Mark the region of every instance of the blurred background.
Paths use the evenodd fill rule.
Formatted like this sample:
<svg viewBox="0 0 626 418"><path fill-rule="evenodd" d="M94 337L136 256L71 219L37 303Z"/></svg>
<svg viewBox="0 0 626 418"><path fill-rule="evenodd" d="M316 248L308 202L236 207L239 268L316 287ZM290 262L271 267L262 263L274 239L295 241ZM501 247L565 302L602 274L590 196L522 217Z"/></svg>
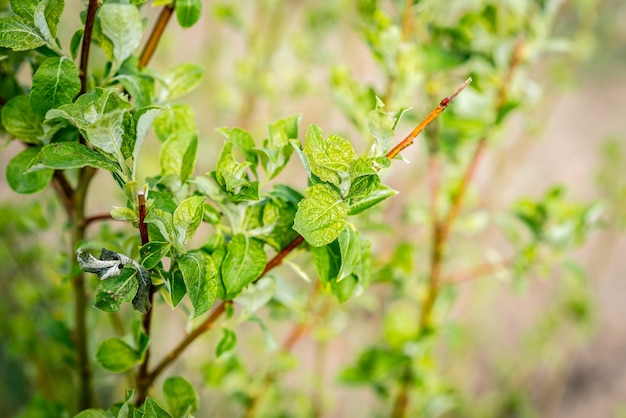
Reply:
<svg viewBox="0 0 626 418"><path fill-rule="evenodd" d="M367 363L361 353L381 344L396 349L403 333L410 333L429 270L429 140L441 138L443 177L441 203L445 208L480 136L489 137L445 257L445 276L459 282L445 288L437 320L441 325L421 386L413 388L414 409L420 416L485 417L626 417L626 278L626 241L623 234L626 217L626 4L621 0L507 1L420 1L413 3L408 24L402 1L304 1L261 0L240 2L206 1L199 24L186 30L171 21L149 69L161 73L182 62L198 63L206 69L200 87L181 100L195 109L200 141L196 174L213 170L223 141L216 128L237 126L249 130L260 144L270 122L301 112L300 140L307 125L314 122L326 132L345 136L364 154L371 144L366 118L379 96L388 112L410 107L396 131L396 142L471 74L475 81L403 157L382 174L385 182L400 193L358 223L372 243L372 286L342 305L329 296L314 303L315 320L287 354L272 351L257 323L238 324L237 356L213 362L219 330L198 340L167 374L182 374L195 384L202 399L197 417L243 416L255 387L270 386L254 416L313 416L336 417L388 416L396 379L374 371L376 361ZM32 196L18 195L0 183L0 307L2 340L0 344L0 411L2 416L62 416L63 406L72 395L71 291L63 273L67 268L63 214L51 190ZM517 264L526 237L518 225L523 209L540 200L566 220L601 213L600 220L583 233L555 220L567 242ZM288 265L275 272L280 293L260 315L281 343L306 313L309 284L297 276L312 271L310 259L298 255L302 271ZM177 339L194 326L181 314L159 303L153 342L154 359L166 354ZM90 214L105 213L125 200L107 173L98 173L88 205ZM509 82L510 112L500 118L493 109L516 47L521 42L523 51L518 70ZM102 405L119 400L126 382L94 365ZM68 1L58 35L65 46L78 26L83 4ZM158 174L159 142L148 137L140 161L140 177ZM117 322L94 310L89 317L95 345L111 334ZM125 227L113 223L94 226L89 232L95 243L119 240ZM307 186L299 161L292 160L282 181L301 191ZM0 155L2 170L21 146L8 142ZM149 2L141 7L149 29L160 10ZM105 59L96 50L94 69ZM208 228L196 240L201 243L211 234Z"/></svg>

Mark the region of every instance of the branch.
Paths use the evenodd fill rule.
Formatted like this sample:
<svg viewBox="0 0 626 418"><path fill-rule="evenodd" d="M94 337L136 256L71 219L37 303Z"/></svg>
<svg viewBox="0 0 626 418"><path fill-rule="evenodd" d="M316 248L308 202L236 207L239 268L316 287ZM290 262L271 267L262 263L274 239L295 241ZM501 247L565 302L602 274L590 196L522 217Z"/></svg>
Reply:
<svg viewBox="0 0 626 418"><path fill-rule="evenodd" d="M205 321L192 332L185 337L170 353L165 356L149 375L149 380L150 384L175 360L179 357L186 347L205 332L212 328L215 322L225 310L226 305L230 301L223 301L215 307L213 311ZM293 240L279 253L272 258L266 265L263 271L259 277L252 282L255 283L267 274L271 270L281 264L284 258L296 248L305 240L300 235Z"/></svg>
<svg viewBox="0 0 626 418"><path fill-rule="evenodd" d="M471 82L472 78L470 77L450 96L443 99L436 108L417 125L412 132L390 151L386 154L387 158L391 159L398 155L402 151L409 146L414 143L415 138L432 122L445 110L448 106Z"/></svg>
<svg viewBox="0 0 626 418"><path fill-rule="evenodd" d="M487 276L510 267L513 262L513 259L508 259L494 263L486 263L478 265L465 271L456 272L451 274L442 281L442 284L447 285L453 285Z"/></svg>
<svg viewBox="0 0 626 418"><path fill-rule="evenodd" d="M151 351L149 346L145 353L144 357L137 373L136 381L137 387L137 395L136 406L142 405L145 401L147 394L152 382L148 369ZM149 243L148 227L145 222L146 212L146 200L144 191L140 191L137 196L138 200L138 215L139 217L137 225L140 233L142 247ZM147 311L143 316L142 321L142 327L149 338L151 334L151 325L153 309L153 303L155 288L150 282L149 297L149 307Z"/></svg>
<svg viewBox="0 0 626 418"><path fill-rule="evenodd" d="M148 64L152 57L167 25L174 11L174 3L167 5L163 8L153 29L143 50L139 60L139 69L143 69Z"/></svg>
<svg viewBox="0 0 626 418"><path fill-rule="evenodd" d="M79 93L79 96L86 92L87 76L88 62L93 30L95 21L95 16L97 11L100 6L100 2L97 0L89 0L89 2L85 24L85 28L83 36L79 74L81 85L81 89Z"/></svg>

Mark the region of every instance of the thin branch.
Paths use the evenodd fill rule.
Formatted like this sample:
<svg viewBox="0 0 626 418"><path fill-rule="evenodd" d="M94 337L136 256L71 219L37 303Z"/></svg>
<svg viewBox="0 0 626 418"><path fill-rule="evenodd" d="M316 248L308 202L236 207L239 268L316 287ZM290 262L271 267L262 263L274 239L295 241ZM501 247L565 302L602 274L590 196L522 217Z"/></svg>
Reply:
<svg viewBox="0 0 626 418"><path fill-rule="evenodd" d="M151 351L149 346L146 350L144 357L137 373L136 381L137 387L137 395L136 406L142 405L145 401L147 394L152 382L148 368ZM147 224L145 223L146 213L146 199L144 191L140 191L137 196L138 208L138 214L139 218L137 224L140 234L142 247L149 243L149 237ZM149 297L149 307L147 311L143 316L142 321L142 327L149 338L151 334L151 324L152 320L154 295L155 289L150 282Z"/></svg>
<svg viewBox="0 0 626 418"><path fill-rule="evenodd" d="M165 29L174 11L174 4L172 3L163 7L155 25L141 54L139 61L139 69L142 69L147 66L155 51Z"/></svg>
<svg viewBox="0 0 626 418"><path fill-rule="evenodd" d="M448 106L471 82L472 78L470 77L450 96L443 99L436 108L419 123L405 138L390 151L386 154L387 158L391 159L398 155L402 151L409 146L414 143L415 138L432 122L445 110Z"/></svg>
<svg viewBox="0 0 626 418"><path fill-rule="evenodd" d="M89 0L84 30L79 73L81 84L80 96L86 92L87 82L87 73L93 29L94 28L96 12L100 6L100 2L97 0Z"/></svg>
<svg viewBox="0 0 626 418"><path fill-rule="evenodd" d="M453 273L442 280L442 285L453 285L473 280L490 275L509 268L513 262L513 259L508 259L494 263L486 263L478 265L470 269Z"/></svg>
<svg viewBox="0 0 626 418"><path fill-rule="evenodd" d="M73 212L73 203L72 201L74 192L71 186L68 182L63 172L55 169L53 176L53 186L58 196L62 203L67 215L71 220L71 215Z"/></svg>

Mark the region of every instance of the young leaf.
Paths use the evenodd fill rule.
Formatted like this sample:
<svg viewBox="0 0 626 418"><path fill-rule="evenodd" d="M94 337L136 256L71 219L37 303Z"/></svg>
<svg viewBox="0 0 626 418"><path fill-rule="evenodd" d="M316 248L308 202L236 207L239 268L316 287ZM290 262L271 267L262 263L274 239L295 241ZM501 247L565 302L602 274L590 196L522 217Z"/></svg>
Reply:
<svg viewBox="0 0 626 418"><path fill-rule="evenodd" d="M182 274L185 285L190 299L194 308L191 317L194 318L206 312L214 302L217 291L217 284L216 280L217 270L211 258L200 251L194 251L185 254L177 259L178 266Z"/></svg>
<svg viewBox="0 0 626 418"><path fill-rule="evenodd" d="M172 219L173 215L167 211L160 209L156 205L150 208L144 221L149 224L149 227L153 225L155 227L149 230L150 235L153 239L157 239L156 236L160 234L159 240L163 240L171 244L175 244L176 242L174 229L172 223ZM155 194L151 192L151 197Z"/></svg>
<svg viewBox="0 0 626 418"><path fill-rule="evenodd" d="M360 256L361 249L360 246L360 240L357 233L349 223L341 233L338 240L341 254L341 266L338 274L337 281L341 281L353 274L354 269Z"/></svg>
<svg viewBox="0 0 626 418"><path fill-rule="evenodd" d="M342 259L341 258L341 250L338 241L336 240L327 245L319 247L311 247L311 250L316 271L319 278L323 283L336 282L340 271Z"/></svg>
<svg viewBox="0 0 626 418"><path fill-rule="evenodd" d="M31 144L41 144L40 138L43 134L42 120L34 113L31 107L30 102L27 96L22 95L11 98L2 108L2 124L9 133L21 141Z"/></svg>
<svg viewBox="0 0 626 418"><path fill-rule="evenodd" d="M177 132L169 137L162 146L160 156L161 175L164 176L171 174L178 176L183 182L193 173L195 166L198 140L196 132Z"/></svg>
<svg viewBox="0 0 626 418"><path fill-rule="evenodd" d="M218 359L223 356L234 350L236 346L237 340L236 334L231 330L224 328L223 331L223 337L219 342L216 348L216 356Z"/></svg>
<svg viewBox="0 0 626 418"><path fill-rule="evenodd" d="M369 157L375 157L384 156L392 147L395 134L395 129L403 114L411 108L403 108L396 112L384 112L384 105L378 97L376 99L376 109L369 112L367 121L368 127L374 139L374 141L368 154Z"/></svg>
<svg viewBox="0 0 626 418"><path fill-rule="evenodd" d="M293 152L293 148L289 141L297 139L298 135L298 125L302 115L293 115L277 121L269 126L269 137L263 141L263 147L256 149L267 177L270 179L275 178L283 169L286 165Z"/></svg>
<svg viewBox="0 0 626 418"><path fill-rule="evenodd" d="M349 211L349 207L347 203L342 200L338 192L331 186L327 184L320 183L307 188L306 193L307 197L298 204L298 210L295 217L293 228L303 236L310 245L317 247L328 244L336 239L344 228L346 223L345 219Z"/></svg>
<svg viewBox="0 0 626 418"><path fill-rule="evenodd" d="M202 0L177 0L175 4L176 15L179 23L183 28L188 28L194 25L199 19L201 14L202 8Z"/></svg>
<svg viewBox="0 0 626 418"><path fill-rule="evenodd" d="M192 237L198 227L202 221L204 206L204 202L206 199L202 196L193 196L184 200L175 210L173 216L173 228L174 228L179 246L184 247Z"/></svg>
<svg viewBox="0 0 626 418"><path fill-rule="evenodd" d="M133 116L134 123L135 125L136 135L134 139L134 144L132 152L133 166L133 173L136 172L136 164L138 157L140 148L145 137L156 118L166 109L162 107L150 106L139 109ZM195 157L194 162L195 164Z"/></svg>
<svg viewBox="0 0 626 418"><path fill-rule="evenodd" d="M63 11L64 4L64 0L43 0L38 3L34 11L33 20L35 26L46 41L48 47L56 52L60 55L63 55L61 50L58 48L56 38L58 22Z"/></svg>
<svg viewBox="0 0 626 418"><path fill-rule="evenodd" d="M96 354L96 358L105 369L115 372L123 372L132 368L141 360L139 353L120 338L116 337L107 339L100 345Z"/></svg>
<svg viewBox="0 0 626 418"><path fill-rule="evenodd" d="M102 281L96 290L95 303L94 307L106 312L115 312L119 311L121 304L125 302L131 302L137 294L139 287L139 281L137 275L137 270L130 268L123 268L114 276Z"/></svg>
<svg viewBox="0 0 626 418"><path fill-rule="evenodd" d="M161 142L166 141L173 134L181 132L196 132L195 117L195 113L192 107L186 104L174 104L168 108L155 119L154 124L154 130L157 137Z"/></svg>
<svg viewBox="0 0 626 418"><path fill-rule="evenodd" d="M115 74L121 65L135 50L140 45L143 30L142 23L142 18L136 6L127 4L119 4L107 2L99 8L98 15L102 32L113 45L112 56L107 57L113 62L112 74Z"/></svg>
<svg viewBox="0 0 626 418"><path fill-rule="evenodd" d="M174 418L185 418L197 411L199 402L198 395L195 389L188 381L181 377L177 376L173 376L166 379L163 385L163 393L166 401L169 407L170 412Z"/></svg>
<svg viewBox="0 0 626 418"><path fill-rule="evenodd" d="M382 184L380 184L377 189L371 191L368 195L361 197L357 197L349 200L350 208L349 215L355 215L362 212L384 200L397 194L396 191Z"/></svg>
<svg viewBox="0 0 626 418"><path fill-rule="evenodd" d="M188 93L194 89L200 82L204 71L202 67L198 65L189 63L183 63L176 66L163 75L163 81L165 84L165 88L161 96L161 101L172 100ZM178 1L176 6L178 9Z"/></svg>
<svg viewBox="0 0 626 418"><path fill-rule="evenodd" d="M338 136L332 135L325 138L320 128L312 124L308 129L306 135L306 143L303 151L307 158L312 173L324 181L329 182L339 187L347 177L350 165L358 157L350 142Z"/></svg>
<svg viewBox="0 0 626 418"><path fill-rule="evenodd" d="M157 266L160 261L163 257L167 255L171 248L171 244L167 242L151 241L140 248L139 252L141 257L141 263L143 267L149 270Z"/></svg>
<svg viewBox="0 0 626 418"><path fill-rule="evenodd" d="M171 306L174 308L179 304L187 293L187 291L183 276L181 271L177 269L170 275L166 277L167 284L167 288L171 302Z"/></svg>
<svg viewBox="0 0 626 418"><path fill-rule="evenodd" d="M27 171L32 172L44 169L56 169L60 170L78 168L88 166L104 169L113 172L120 171L120 167L115 163L100 153L80 143L66 142L54 143L44 146L30 163Z"/></svg>
<svg viewBox="0 0 626 418"><path fill-rule="evenodd" d="M223 284L227 293L226 298L229 300L237 296L242 290L259 276L265 267L267 261L267 257L264 251L262 242L240 233L235 235L231 240L227 248L227 252L221 266L221 272Z"/></svg>
<svg viewBox="0 0 626 418"><path fill-rule="evenodd" d="M8 184L15 192L23 194L29 194L38 192L45 188L50 182L53 174L53 170L46 169L31 173L27 172L30 163L38 155L40 148L34 147L25 149L15 156L8 164L6 170L6 176Z"/></svg>
<svg viewBox="0 0 626 418"><path fill-rule="evenodd" d="M354 292L357 288L359 283L357 277L354 275L350 275L343 280L338 282L334 281L329 282L332 293L336 296L339 302L342 303L348 300L352 296Z"/></svg>
<svg viewBox="0 0 626 418"><path fill-rule="evenodd" d="M251 135L246 131L240 128L235 128L231 129L225 128L219 128L217 131L221 133L228 141L233 143L243 154L244 158L249 162L253 170L256 171L256 167L258 163L257 155L254 151L254 141Z"/></svg>
<svg viewBox="0 0 626 418"><path fill-rule="evenodd" d="M111 418L111 415L107 411L100 409L91 408L91 409L84 410L73 416L75 417L72 418Z"/></svg>
<svg viewBox="0 0 626 418"><path fill-rule="evenodd" d="M146 402L143 406L143 418L172 418L171 414L168 414L166 410L160 407L158 403L157 404L155 400L148 396Z"/></svg>
<svg viewBox="0 0 626 418"><path fill-rule="evenodd" d="M350 167L350 173L351 183L347 198L349 199L363 197L368 195L376 190L380 184L380 178L369 161L361 158L353 161Z"/></svg>
<svg viewBox="0 0 626 418"><path fill-rule="evenodd" d="M32 111L43 118L49 109L56 108L64 104L71 103L78 94L80 90L81 86L78 69L71 60L66 57L52 57L45 60L37 70L33 76L32 87L29 97Z"/></svg>

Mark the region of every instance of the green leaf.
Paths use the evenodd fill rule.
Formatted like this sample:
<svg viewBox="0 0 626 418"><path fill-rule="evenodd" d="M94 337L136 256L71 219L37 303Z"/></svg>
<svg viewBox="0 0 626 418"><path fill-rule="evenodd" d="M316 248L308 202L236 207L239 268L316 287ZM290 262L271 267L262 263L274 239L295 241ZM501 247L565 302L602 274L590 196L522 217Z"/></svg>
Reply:
<svg viewBox="0 0 626 418"><path fill-rule="evenodd" d="M146 401L143 407L144 413L142 418L172 418L172 416L157 404L157 403L153 398L147 397Z"/></svg>
<svg viewBox="0 0 626 418"><path fill-rule="evenodd" d="M148 212L144 221L149 224L154 226L164 240L171 244L177 243L172 223L173 215L170 213L155 206L153 206ZM153 231L150 231L151 237L154 237ZM151 192L151 196L155 195Z"/></svg>
<svg viewBox="0 0 626 418"><path fill-rule="evenodd" d="M8 48L17 51L24 51L34 49L46 44L46 41L36 28L31 24L18 17L12 16L13 17L1 18L0 21L0 47Z"/></svg>
<svg viewBox="0 0 626 418"><path fill-rule="evenodd" d="M115 372L123 372L128 370L135 366L141 359L139 353L133 348L121 339L116 337L107 339L100 345L96 354L96 358L105 369Z"/></svg>
<svg viewBox="0 0 626 418"><path fill-rule="evenodd" d="M250 164L253 170L256 171L256 167L258 163L257 155L254 151L254 141L251 135L243 129L239 128L227 129L229 128L220 128L216 130L221 133L228 141L233 143L242 153L244 157Z"/></svg>
<svg viewBox="0 0 626 418"><path fill-rule="evenodd" d="M136 6L127 4L119 4L107 2L99 8L98 15L102 32L113 45L112 56L107 57L113 62L112 74L115 74L125 59L129 58L140 44L143 30L142 23L142 18Z"/></svg>
<svg viewBox="0 0 626 418"><path fill-rule="evenodd" d="M139 155L139 151L143 141L154 121L165 109L164 107L151 106L140 108L133 116L133 118L135 125L136 135L134 139L134 144L132 152L133 166L133 172L136 172L136 163ZM194 162L195 164L195 157Z"/></svg>
<svg viewBox="0 0 626 418"><path fill-rule="evenodd" d="M325 245L335 240L344 228L346 223L345 219L349 211L349 207L347 203L342 200L338 192L331 186L327 184L320 183L307 188L306 193L306 198L301 201L298 205L298 210L295 217L293 228L303 236L308 243L315 247Z"/></svg>
<svg viewBox="0 0 626 418"><path fill-rule="evenodd" d="M374 139L374 141L368 155L374 157L384 156L392 147L395 134L395 129L398 123L406 111L410 110L410 108L403 108L396 112L384 112L384 105L380 99L376 98L377 100L376 109L369 112L368 117L368 127Z"/></svg>
<svg viewBox="0 0 626 418"><path fill-rule="evenodd" d="M204 71L203 67L196 64L186 63L176 65L176 66L163 75L163 81L165 85L164 91L161 95L161 100L163 101L175 99L188 93L194 89L200 82ZM176 6L178 9L178 1Z"/></svg>
<svg viewBox="0 0 626 418"><path fill-rule="evenodd" d="M188 28L194 25L199 19L201 14L202 8L202 0L176 0L175 7L177 19L181 27Z"/></svg>
<svg viewBox="0 0 626 418"><path fill-rule="evenodd" d="M195 132L176 132L167 139L161 148L160 159L161 175L173 174L179 177L184 182L193 172L195 168L198 140Z"/></svg>
<svg viewBox="0 0 626 418"><path fill-rule="evenodd" d="M143 267L149 270L157 266L160 261L163 257L167 255L171 248L171 244L167 242L151 241L140 248L139 252L141 257L141 263Z"/></svg>
<svg viewBox="0 0 626 418"><path fill-rule="evenodd" d="M35 26L42 35L49 47L58 53L62 54L57 45L56 37L57 31L57 26L64 7L64 0L44 0L39 2L34 12L33 19Z"/></svg>
<svg viewBox="0 0 626 418"><path fill-rule="evenodd" d="M71 103L80 91L81 87L78 69L71 60L66 57L51 57L44 61L34 74L32 82L32 87L29 98L32 110L37 114L43 118L49 109L56 108L64 104Z"/></svg>
<svg viewBox="0 0 626 418"><path fill-rule="evenodd" d="M250 182L246 170L252 164L248 161L239 163L233 158L232 151L234 143L230 142L226 142L219 157L215 173L215 178L218 183L224 190L230 194L231 200L237 201L250 200L258 200L258 182Z"/></svg>
<svg viewBox="0 0 626 418"><path fill-rule="evenodd" d="M27 96L21 95L14 97L7 102L2 109L2 124L9 133L22 141L31 144L41 144L40 138L43 134L42 120L34 113L31 107L30 102Z"/></svg>
<svg viewBox="0 0 626 418"><path fill-rule="evenodd" d="M32 172L44 169L56 169L61 170L79 168L86 166L104 169L113 172L120 171L120 167L102 154L80 143L60 142L62 143L54 143L44 146L32 161L29 166L29 172Z"/></svg>
<svg viewBox="0 0 626 418"><path fill-rule="evenodd" d="M193 251L186 254L177 259L178 265L183 277L188 294L194 308L191 317L194 318L206 312L211 306L216 298L217 288L216 275L217 277L217 270L211 258L200 251Z"/></svg>
<svg viewBox="0 0 626 418"><path fill-rule="evenodd" d="M167 288L171 301L171 305L174 309L182 300L187 293L187 290L185 285L183 276L181 271L177 269L171 275L167 277Z"/></svg>
<svg viewBox="0 0 626 418"><path fill-rule="evenodd" d="M16 15L21 17L30 22L34 22L34 16L37 6L40 2L40 0L11 0L11 9Z"/></svg>
<svg viewBox="0 0 626 418"><path fill-rule="evenodd" d="M115 207L109 212L112 218L118 220L123 221L136 222L138 218L138 214L131 209L127 207Z"/></svg>
<svg viewBox="0 0 626 418"><path fill-rule="evenodd" d="M359 283L358 279L355 275L351 275L340 281L333 281L329 282L332 293L337 297L339 302L342 303L348 300L353 294Z"/></svg>
<svg viewBox="0 0 626 418"><path fill-rule="evenodd" d="M132 106L117 93L110 89L97 88L93 91L80 96L74 103L63 105L56 109L49 110L46 115L46 120L60 118L68 120L80 130L84 137L88 139L95 147L106 153L114 155L120 164L124 164L125 158L122 151L122 145L124 137L124 114L128 112Z"/></svg>
<svg viewBox="0 0 626 418"><path fill-rule="evenodd" d="M166 141L173 134L181 132L196 132L195 117L195 113L192 107L186 104L176 104L171 106L157 117L154 123L154 130L157 137L161 142Z"/></svg>
<svg viewBox="0 0 626 418"><path fill-rule="evenodd" d="M324 284L332 281L336 282L338 277L341 266L341 252L338 241L336 240L327 245L319 247L311 247L314 263L318 277Z"/></svg>
<svg viewBox="0 0 626 418"><path fill-rule="evenodd" d="M364 197L375 191L380 186L380 179L373 167L372 167L371 162L362 158L353 161L350 166L350 175L351 181L347 199L354 198Z"/></svg>
<svg viewBox="0 0 626 418"><path fill-rule="evenodd" d="M269 137L263 141L263 146L256 150L263 165L266 176L270 179L274 178L281 172L288 162L293 152L293 148L290 143L290 139L297 139L298 135L298 125L302 115L293 115L277 121L269 126Z"/></svg>
<svg viewBox="0 0 626 418"><path fill-rule="evenodd" d="M195 389L188 381L181 377L174 376L166 379L163 385L163 393L173 418L185 418L197 411L199 403L198 395Z"/></svg>
<svg viewBox="0 0 626 418"><path fill-rule="evenodd" d="M354 198L349 200L350 208L349 215L355 215L362 212L371 207L379 203L384 200L397 194L396 191L384 185L380 184L377 189L371 192L365 196L361 197Z"/></svg>
<svg viewBox="0 0 626 418"><path fill-rule="evenodd" d="M137 108L143 108L151 105L154 94L154 79L139 73L137 74L118 74L114 79L120 82L131 97L132 97ZM126 65L123 65L120 71L123 71ZM131 59L125 61L128 63Z"/></svg>
<svg viewBox="0 0 626 418"><path fill-rule="evenodd" d="M137 276L137 270L130 268L123 268L118 275L104 279L96 290L95 303L94 307L106 312L115 312L119 311L121 304L125 302L131 302L135 297L139 288L139 282Z"/></svg>
<svg viewBox="0 0 626 418"><path fill-rule="evenodd" d="M226 296L227 300L233 299L248 285L260 276L267 262L267 257L264 251L262 242L240 233L235 235L231 240L227 248L227 252L221 266L222 280L227 294Z"/></svg>
<svg viewBox="0 0 626 418"><path fill-rule="evenodd" d="M218 359L223 356L234 350L236 346L237 340L236 334L232 330L224 328L223 331L223 335L216 348L216 356Z"/></svg>
<svg viewBox="0 0 626 418"><path fill-rule="evenodd" d="M306 143L303 151L308 160L312 173L324 181L330 182L339 188L348 176L349 167L351 163L358 158L356 153L350 142L338 136L332 135L325 138L320 128L314 125L310 125L306 134Z"/></svg>
<svg viewBox="0 0 626 418"><path fill-rule="evenodd" d="M337 281L341 281L353 274L354 269L361 254L360 240L357 233L349 223L341 233L338 240L341 254L341 266L338 275Z"/></svg>
<svg viewBox="0 0 626 418"><path fill-rule="evenodd" d="M82 44L82 40L84 33L84 29L80 27L74 34L71 39L70 44L70 55L72 59L72 60L76 60L77 56L78 56L78 52Z"/></svg>
<svg viewBox="0 0 626 418"><path fill-rule="evenodd" d="M173 216L173 227L176 233L177 243L183 248L193 236L196 230L202 221L205 197L201 196L193 196L184 200L175 210Z"/></svg>
<svg viewBox="0 0 626 418"><path fill-rule="evenodd" d="M7 166L6 171L6 176L8 184L15 192L23 194L29 194L38 192L45 188L50 182L53 174L53 170L46 169L35 172L28 173L28 168L32 160L36 158L41 148L35 147L31 147L23 150L12 159Z"/></svg>

